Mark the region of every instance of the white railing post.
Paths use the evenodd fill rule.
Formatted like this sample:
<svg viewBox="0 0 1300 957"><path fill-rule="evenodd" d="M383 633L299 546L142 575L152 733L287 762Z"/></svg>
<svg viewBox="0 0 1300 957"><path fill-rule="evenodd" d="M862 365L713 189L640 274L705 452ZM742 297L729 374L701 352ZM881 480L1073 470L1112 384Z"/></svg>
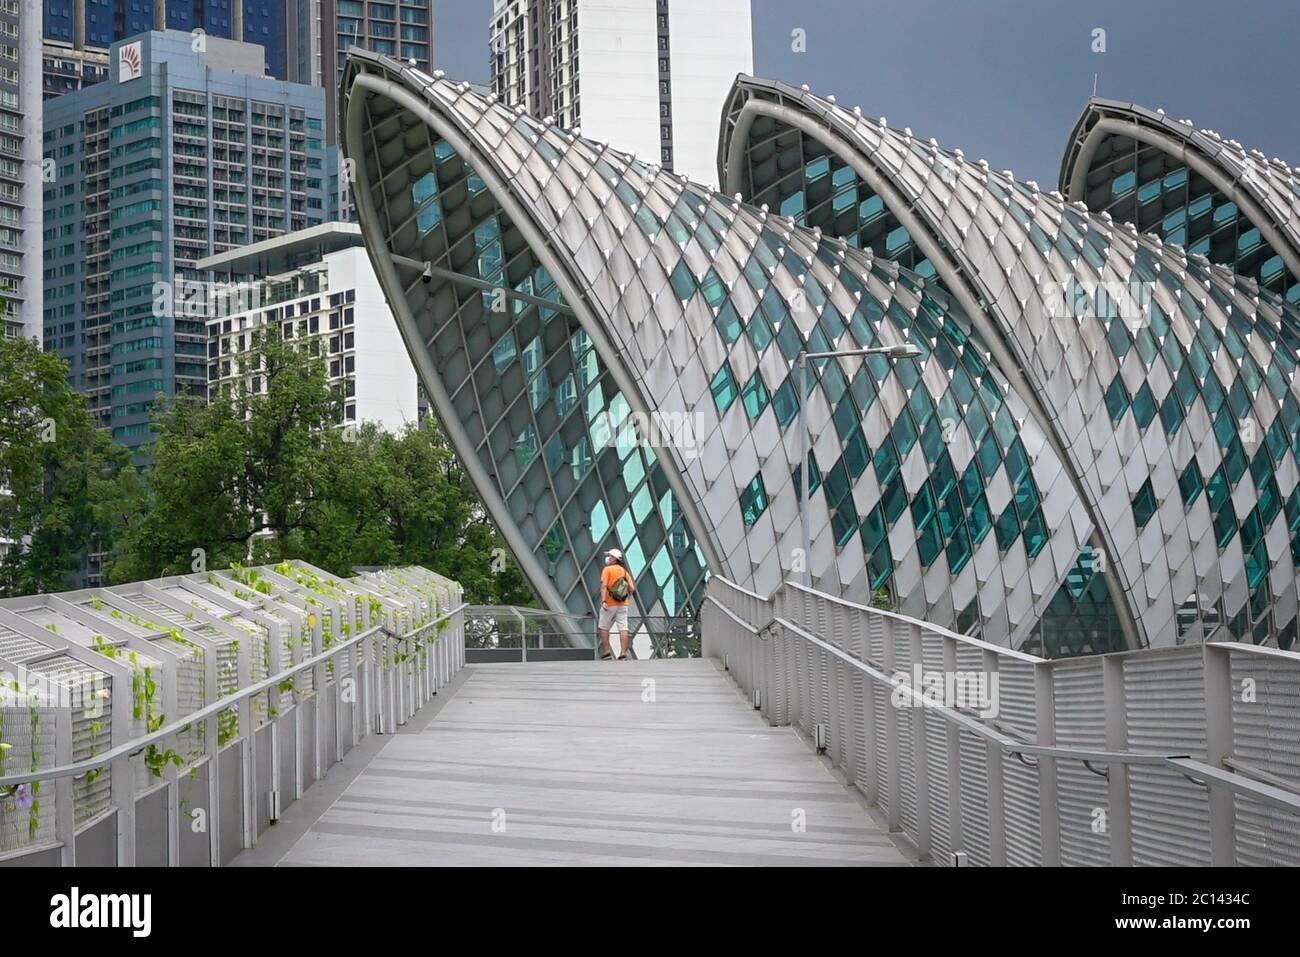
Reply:
<svg viewBox="0 0 1300 957"><path fill-rule="evenodd" d="M1107 769L1108 791L1107 825L1110 832L1111 866L1130 866L1133 862L1129 781L1127 764L1117 761L1110 763ZM1107 655L1102 657L1103 675L1103 695L1106 719L1106 746L1108 751L1119 752L1127 749L1127 732L1126 701L1124 683L1123 658L1118 655Z"/></svg>
<svg viewBox="0 0 1300 957"><path fill-rule="evenodd" d="M915 840L918 858L924 861L930 860L932 855L931 819L928 756L928 746L925 727L925 709L920 703L913 701L911 709L912 765L916 805L917 832ZM924 658L921 629L918 623L913 622L908 624L909 655L914 666L923 667Z"/></svg>
<svg viewBox="0 0 1300 957"><path fill-rule="evenodd" d="M841 765L850 783L855 780L859 769L856 752L858 731L854 705L853 683L855 669L837 660L834 664L834 677L832 710L836 717L837 729L832 731L832 742L838 742L837 751L841 757ZM851 636L851 624L846 610L833 607L832 612L838 647L847 654L853 655Z"/></svg>
<svg viewBox="0 0 1300 957"><path fill-rule="evenodd" d="M117 866L135 867L136 825L135 763L129 755L123 755L112 762L110 790L111 799L116 809ZM112 740L115 745L132 739L132 703L131 676L127 668L120 666L112 668L111 707Z"/></svg>
<svg viewBox="0 0 1300 957"><path fill-rule="evenodd" d="M878 737L880 730L877 724L875 704L877 695L886 695L885 701L888 708L888 692L876 686L874 681L865 674L859 674L854 677L862 689L863 715L862 731L864 743L865 766L861 771L864 781L864 793L869 804L879 807L879 796ZM854 614L854 620L860 632L861 656L864 663L870 661L870 645L869 634L873 612L861 611Z"/></svg>
<svg viewBox="0 0 1300 957"><path fill-rule="evenodd" d="M61 842L60 867L75 867L75 816L73 779L65 774L54 782L55 800L55 836ZM55 763L60 766L72 763L73 750L72 708L76 703L69 701L69 707L58 706L55 711Z"/></svg>
<svg viewBox="0 0 1300 957"><path fill-rule="evenodd" d="M1060 810L1056 758L1040 755L1038 759L1039 810L1041 837L1041 862L1043 866L1060 866ZM1056 745L1055 722L1054 679L1051 661L1045 660L1034 664L1035 714L1036 743L1047 748Z"/></svg>
<svg viewBox="0 0 1300 957"><path fill-rule="evenodd" d="M882 689L882 693L886 694L884 712L885 716L886 758L885 777L888 799L885 811L889 831L897 833L901 828L900 756L898 721L898 710L890 694ZM893 680L896 671L895 620L882 617L884 628L882 664L884 673Z"/></svg>
<svg viewBox="0 0 1300 957"><path fill-rule="evenodd" d="M1229 647L1217 647L1211 642L1203 646L1204 692L1206 720L1206 761L1212 768L1223 769L1234 748L1233 715L1233 692L1231 670L1231 651ZM1233 866L1237 864L1235 842L1235 797L1228 789L1207 780L1209 795L1211 852L1213 866Z"/></svg>
<svg viewBox="0 0 1300 957"><path fill-rule="evenodd" d="M963 780L961 758L961 733L957 725L951 721L946 723L945 733L949 808L948 820L949 828L949 846L953 854L965 851L963 824ZM946 674L957 674L957 639L946 635L943 639L943 664Z"/></svg>

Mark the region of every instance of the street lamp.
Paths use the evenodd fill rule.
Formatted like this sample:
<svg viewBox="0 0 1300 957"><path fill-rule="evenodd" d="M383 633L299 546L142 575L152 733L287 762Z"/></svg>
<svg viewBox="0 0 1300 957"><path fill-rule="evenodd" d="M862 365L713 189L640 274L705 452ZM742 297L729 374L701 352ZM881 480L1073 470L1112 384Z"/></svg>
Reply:
<svg viewBox="0 0 1300 957"><path fill-rule="evenodd" d="M803 554L803 583L811 587L811 549L809 519L810 492L808 463L810 439L806 411L809 392L808 373L808 360L839 357L881 355L892 361L919 357L923 351L915 344L906 344L857 349L809 353L803 351L796 357L799 373L799 398L798 411L801 455L800 462L800 486L801 504L800 513Z"/></svg>

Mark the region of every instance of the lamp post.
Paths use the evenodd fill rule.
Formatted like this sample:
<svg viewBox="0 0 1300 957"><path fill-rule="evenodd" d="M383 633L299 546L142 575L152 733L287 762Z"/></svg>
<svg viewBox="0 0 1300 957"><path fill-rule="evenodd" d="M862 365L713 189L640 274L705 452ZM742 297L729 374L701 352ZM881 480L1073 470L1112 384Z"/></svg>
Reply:
<svg viewBox="0 0 1300 957"><path fill-rule="evenodd" d="M808 360L839 357L882 355L893 361L921 356L922 351L917 345L906 344L858 349L809 353L803 351L796 357L799 373L799 400L798 411L800 438L800 483L801 505L800 511L801 535L804 562L803 583L811 588L811 550L809 516L810 493L808 464L810 439L806 409L809 393L808 370Z"/></svg>

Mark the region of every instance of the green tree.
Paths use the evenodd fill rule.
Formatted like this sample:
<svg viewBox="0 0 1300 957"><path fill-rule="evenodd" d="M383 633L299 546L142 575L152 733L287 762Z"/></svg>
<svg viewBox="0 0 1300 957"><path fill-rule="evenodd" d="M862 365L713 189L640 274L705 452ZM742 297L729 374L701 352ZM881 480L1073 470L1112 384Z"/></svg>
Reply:
<svg viewBox="0 0 1300 957"><path fill-rule="evenodd" d="M134 508L119 516L124 523L110 567L110 579L118 581L190 572L199 556L207 567L225 567L232 563L276 561L297 555L302 533L313 521L329 425L337 420L339 402L328 386L323 362L304 353L282 338L277 324L258 329L244 366L267 386L263 392L242 385L220 394L207 404L197 397L179 396L156 407L154 425L157 436L148 446L150 462L145 474L145 487Z"/></svg>
<svg viewBox="0 0 1300 957"><path fill-rule="evenodd" d="M239 388L203 404L183 397L157 409L151 460L142 489L119 484L111 501L117 542L108 574L113 582L191 571L200 548L207 568L299 557L339 575L365 565L420 564L463 582L468 600L478 603L531 603L531 594L513 562L495 562L505 548L446 442L432 422L393 436L371 424L339 430L340 400L329 387L323 362L282 339L277 325L259 330L244 366L267 383L264 393Z"/></svg>
<svg viewBox="0 0 1300 957"><path fill-rule="evenodd" d="M130 487L133 475L126 450L114 445L86 409L84 397L67 387L67 366L56 354L44 353L33 339L0 337L0 490L0 539L8 545L0 562L0 595L13 596L64 589L84 566L88 552L111 546L111 530L100 521L100 504Z"/></svg>
<svg viewBox="0 0 1300 957"><path fill-rule="evenodd" d="M531 592L516 565L508 559L503 542L478 499L471 482L434 420L429 417L419 428L413 426L394 436L369 423L335 440L343 447L330 460L329 494L322 502L324 535L312 539L312 549L332 570L346 568L347 561L332 559L332 550L346 548L352 565L374 565L394 562L425 565L460 581L472 602L488 604L532 604Z"/></svg>

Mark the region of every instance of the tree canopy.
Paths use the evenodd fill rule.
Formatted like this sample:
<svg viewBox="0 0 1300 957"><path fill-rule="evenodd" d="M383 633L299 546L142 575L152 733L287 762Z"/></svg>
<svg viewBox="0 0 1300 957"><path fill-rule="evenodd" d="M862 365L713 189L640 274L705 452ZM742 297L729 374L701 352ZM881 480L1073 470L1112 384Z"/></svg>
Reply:
<svg viewBox="0 0 1300 957"><path fill-rule="evenodd" d="M265 388L235 387L206 402L190 395L157 402L145 467L131 468L129 455L96 429L81 397L67 389L63 362L33 347L7 346L0 368L0 475L15 492L0 501L0 536L30 544L11 550L0 566L7 594L64 589L89 550L102 552L104 581L111 583L299 557L341 576L362 565L421 564L462 582L470 603L531 604L533 596L478 499L472 485L432 417L395 435L371 423L339 428L341 400L328 383L324 362L283 339L274 323L255 332L252 351L240 362ZM55 442L42 442L41 424L53 419Z"/></svg>
<svg viewBox="0 0 1300 957"><path fill-rule="evenodd" d="M13 596L67 588L69 572L79 568L87 552L97 549L102 530L96 518L100 502L132 487L121 479L124 470L130 473L128 453L97 428L83 397L66 385L67 367L57 355L44 353L36 340L0 336L0 549L0 595Z"/></svg>

